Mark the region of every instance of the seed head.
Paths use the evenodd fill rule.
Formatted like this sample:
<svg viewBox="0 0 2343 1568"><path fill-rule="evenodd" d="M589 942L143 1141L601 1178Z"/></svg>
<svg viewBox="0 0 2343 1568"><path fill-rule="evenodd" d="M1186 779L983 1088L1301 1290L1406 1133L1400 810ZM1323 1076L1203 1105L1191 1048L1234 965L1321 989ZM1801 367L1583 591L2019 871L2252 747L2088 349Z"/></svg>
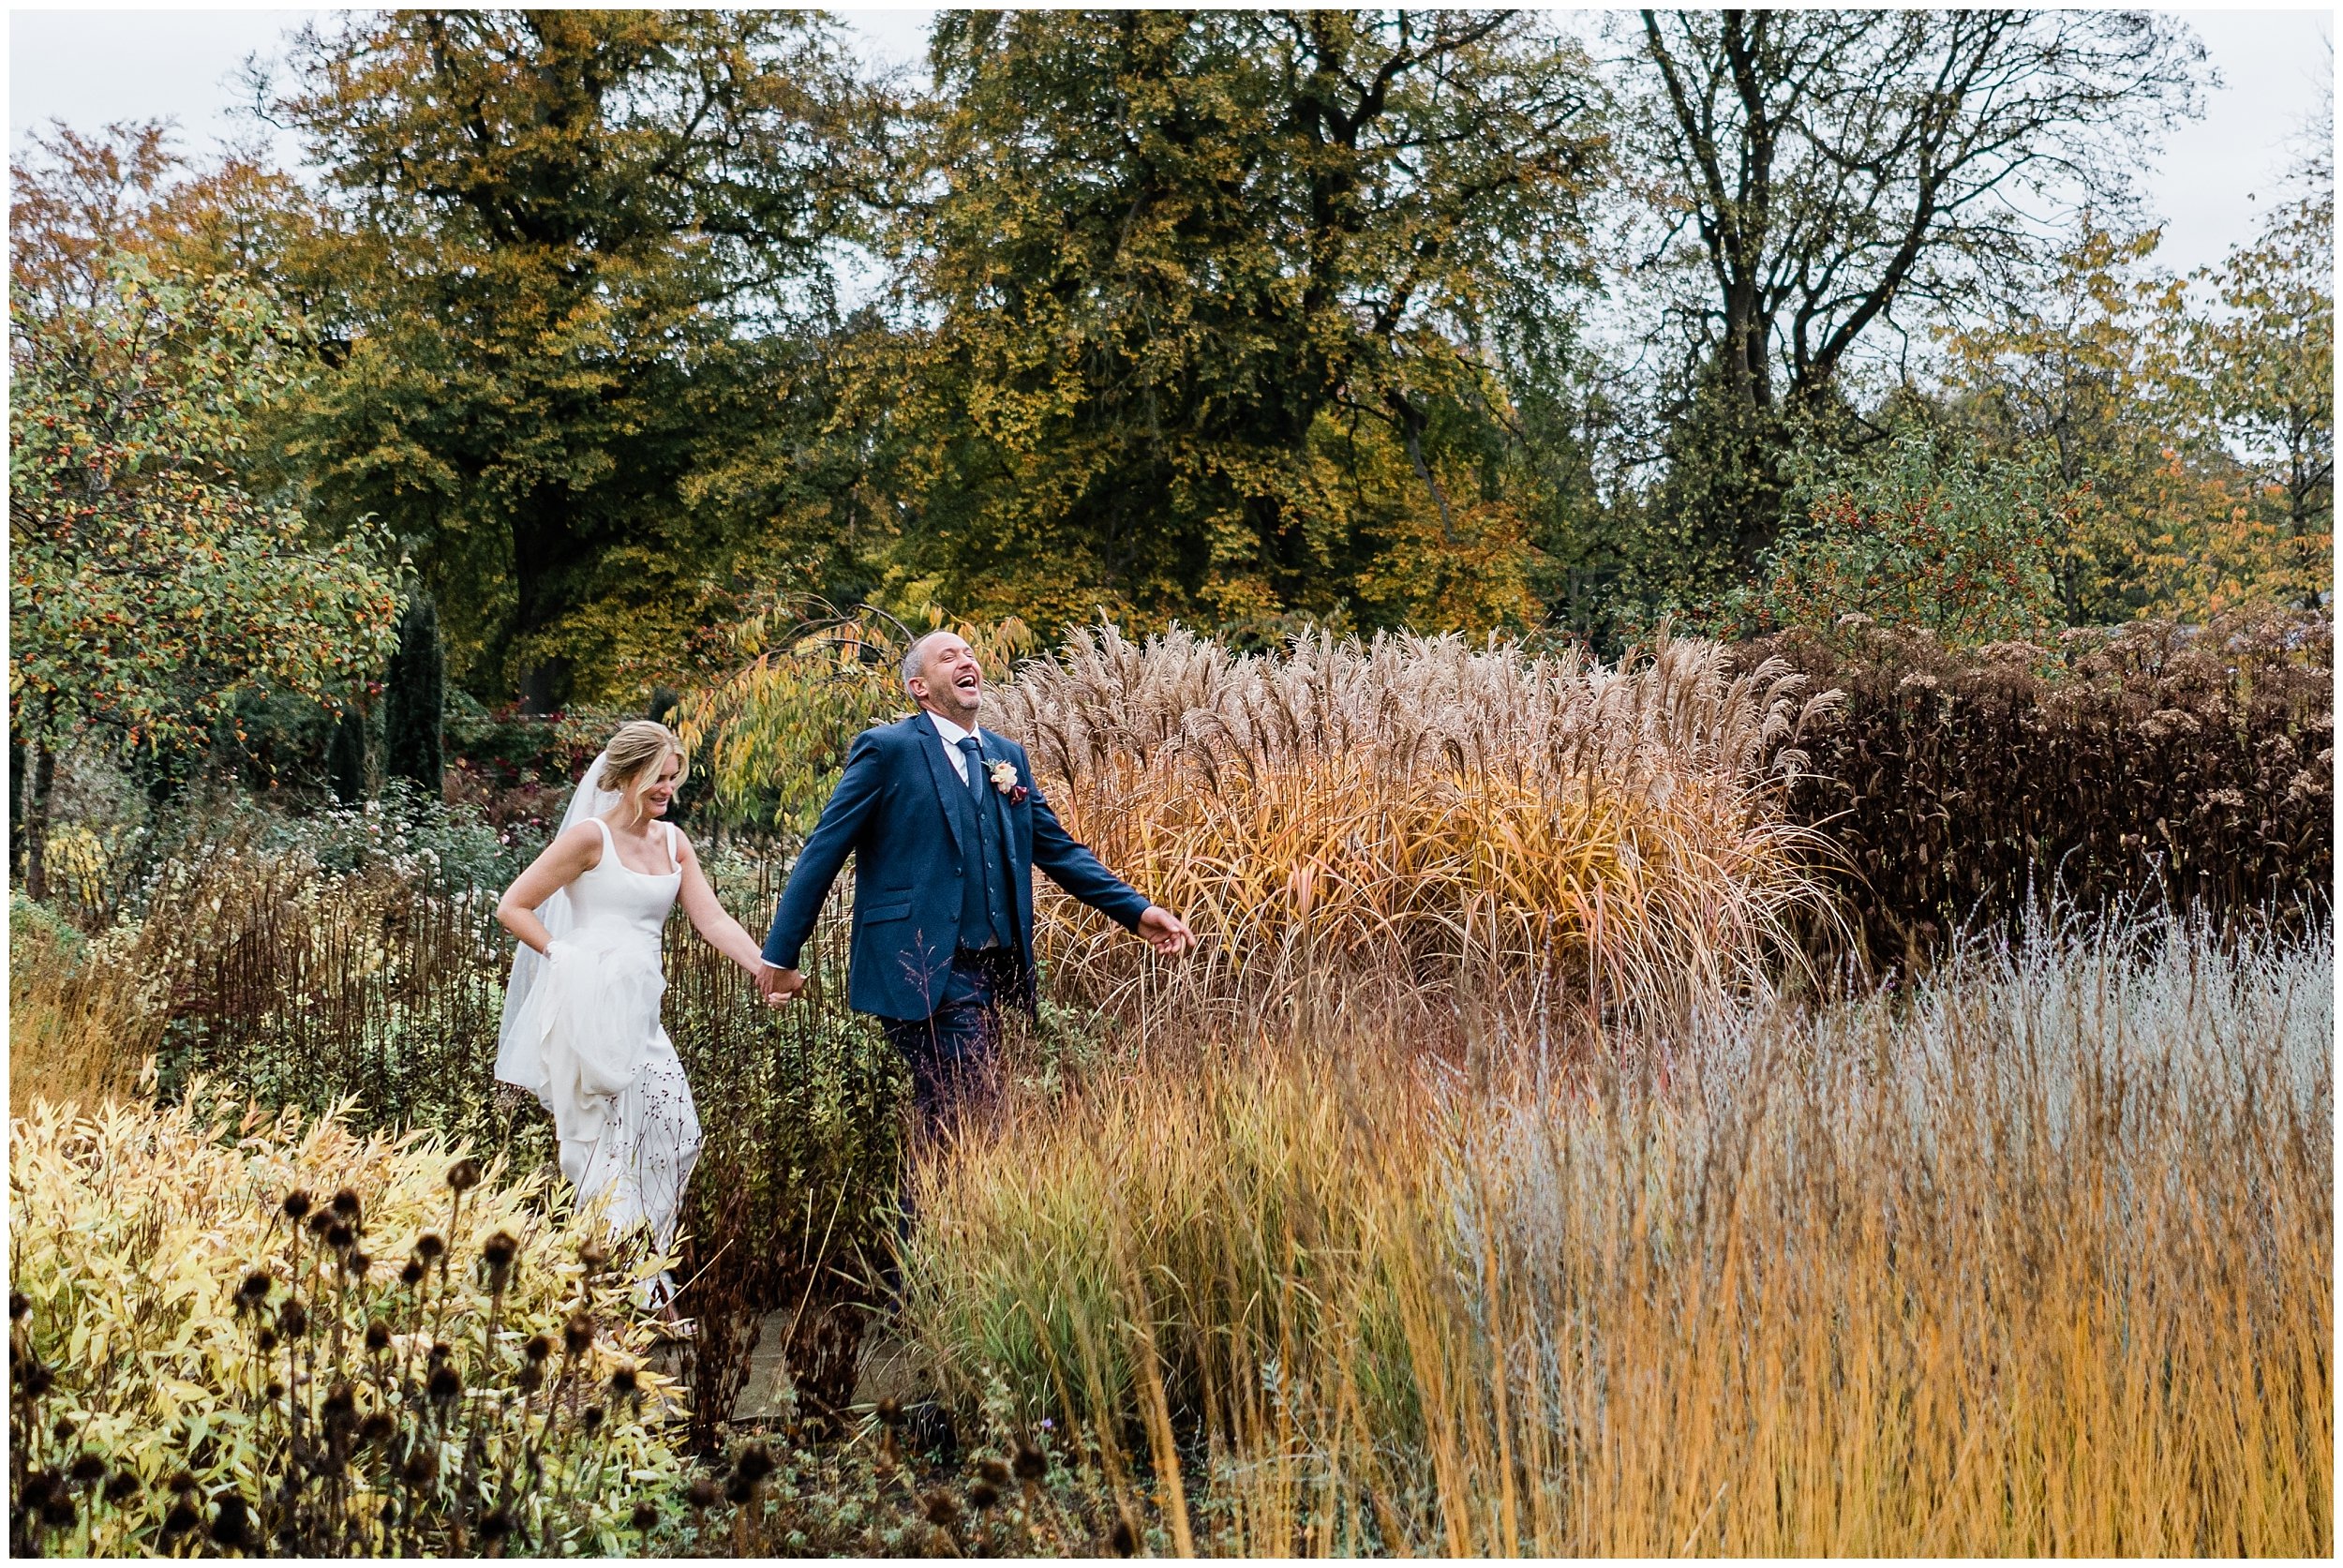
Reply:
<svg viewBox="0 0 2343 1568"><path fill-rule="evenodd" d="M266 1299L273 1287L273 1278L266 1271L256 1271L247 1275L239 1286L238 1296L239 1307L247 1309L255 1307Z"/></svg>
<svg viewBox="0 0 2343 1568"><path fill-rule="evenodd" d="M355 1277L363 1279L371 1267L371 1258L364 1252L352 1250L344 1258L343 1265L347 1273Z"/></svg>
<svg viewBox="0 0 2343 1568"><path fill-rule="evenodd" d="M192 1492L198 1489L198 1482L189 1471L183 1469L174 1472L167 1481L166 1487L175 1494Z"/></svg>
<svg viewBox="0 0 2343 1568"><path fill-rule="evenodd" d="M484 1545L500 1542L512 1533L513 1522L508 1513L500 1508L492 1511L481 1519L478 1527L480 1538Z"/></svg>
<svg viewBox="0 0 2343 1568"><path fill-rule="evenodd" d="M426 1452L419 1450L408 1457L401 1468L400 1476L403 1483L410 1488L419 1488L437 1477L437 1467L433 1456Z"/></svg>
<svg viewBox="0 0 2343 1568"><path fill-rule="evenodd" d="M106 1484L104 1495L108 1502L118 1505L134 1496L142 1489L142 1484L135 1472L127 1468L115 1471Z"/></svg>
<svg viewBox="0 0 2343 1568"><path fill-rule="evenodd" d="M162 1531L165 1536L177 1536L194 1529L201 1521L201 1516L196 1506L183 1495L168 1511L162 1523Z"/></svg>
<svg viewBox="0 0 2343 1568"><path fill-rule="evenodd" d="M960 1512L958 1501L941 1489L928 1492L923 1499L923 1513L929 1523L948 1530L957 1521Z"/></svg>
<svg viewBox="0 0 2343 1568"><path fill-rule="evenodd" d="M550 1356L554 1348L554 1341L549 1335L540 1333L531 1337L524 1345L524 1352L528 1360L533 1363L542 1363Z"/></svg>
<svg viewBox="0 0 2343 1568"><path fill-rule="evenodd" d="M603 1406L595 1405L586 1409L581 1417L581 1423L585 1430L590 1433L598 1430L604 1421L606 1413Z"/></svg>
<svg viewBox="0 0 2343 1568"><path fill-rule="evenodd" d="M980 1512L988 1511L998 1504L1001 1493L992 1482L979 1480L970 1486L968 1493L968 1503Z"/></svg>
<svg viewBox="0 0 2343 1568"><path fill-rule="evenodd" d="M327 1245L337 1251L345 1251L355 1245L356 1233L349 1224L339 1220L332 1220L324 1232Z"/></svg>
<svg viewBox="0 0 2343 1568"><path fill-rule="evenodd" d="M900 1426L902 1415L900 1405L895 1398L889 1396L881 1399L875 1409L875 1415L882 1424L890 1428Z"/></svg>
<svg viewBox="0 0 2343 1568"><path fill-rule="evenodd" d="M93 1451L85 1451L75 1457L67 1471L68 1478L77 1485L87 1486L101 1480L107 1475L108 1467L102 1456Z"/></svg>
<svg viewBox="0 0 2343 1568"><path fill-rule="evenodd" d="M426 1392L434 1401L443 1403L454 1401L462 1392L462 1379L452 1366L442 1363L433 1367L426 1381Z"/></svg>
<svg viewBox="0 0 2343 1568"><path fill-rule="evenodd" d="M272 1327L262 1326L255 1337L258 1347L264 1353L272 1351L277 1347L279 1340L276 1332Z"/></svg>
<svg viewBox="0 0 2343 1568"><path fill-rule="evenodd" d="M687 1501L694 1510L704 1510L716 1502L720 1495L720 1490L715 1481L709 1476L701 1475L694 1479L687 1490Z"/></svg>
<svg viewBox="0 0 2343 1568"><path fill-rule="evenodd" d="M21 1321L28 1315L31 1307L29 1298L21 1292L11 1291L8 1297L9 1316L11 1322Z"/></svg>
<svg viewBox="0 0 2343 1568"><path fill-rule="evenodd" d="M328 1211L319 1211L309 1217L306 1228L314 1236L323 1237L336 1226L336 1222Z"/></svg>
<svg viewBox="0 0 2343 1568"><path fill-rule="evenodd" d="M285 1339L299 1339L306 1336L308 1326L308 1319L306 1307L296 1299L289 1299L278 1311L276 1324L279 1335Z"/></svg>
<svg viewBox="0 0 2343 1568"><path fill-rule="evenodd" d="M216 1511L211 1531L213 1539L221 1546L232 1548L239 1547L246 1544L249 1527L248 1510L241 1497L231 1494L220 1500Z"/></svg>
<svg viewBox="0 0 2343 1568"><path fill-rule="evenodd" d="M1048 1468L1046 1456L1038 1448L1021 1442L1013 1457L1012 1472L1020 1482L1037 1482L1045 1475Z"/></svg>
<svg viewBox="0 0 2343 1568"><path fill-rule="evenodd" d="M480 1167L475 1160L466 1157L456 1161L449 1167L445 1174L445 1181L452 1190L459 1194L478 1185L481 1178Z"/></svg>
<svg viewBox="0 0 2343 1568"><path fill-rule="evenodd" d="M387 1441L396 1431L394 1418L384 1411L378 1411L369 1413L359 1423L358 1435L360 1441L370 1444L379 1444Z"/></svg>
<svg viewBox="0 0 2343 1568"><path fill-rule="evenodd" d="M648 1531L656 1526L659 1518L659 1513L656 1507L647 1501L635 1504L629 1517L629 1526L639 1533Z"/></svg>
<svg viewBox="0 0 2343 1568"><path fill-rule="evenodd" d="M1110 1546L1118 1556L1128 1557L1135 1552L1137 1544L1136 1537L1129 1524L1125 1520L1117 1519L1110 1534Z"/></svg>
<svg viewBox="0 0 2343 1568"><path fill-rule="evenodd" d="M997 1488L1008 1486L1011 1479L1011 1471L1008 1466L998 1458L987 1457L978 1461L977 1468L979 1476L988 1484Z"/></svg>
<svg viewBox="0 0 2343 1568"><path fill-rule="evenodd" d="M586 1311L572 1313L564 1324L563 1342L565 1352L573 1357L583 1353L592 1342L595 1327L593 1319Z"/></svg>
<svg viewBox="0 0 2343 1568"><path fill-rule="evenodd" d="M61 1530L69 1528L79 1516L77 1506L69 1492L61 1487L52 1487L39 1508L41 1521L52 1528Z"/></svg>
<svg viewBox="0 0 2343 1568"><path fill-rule="evenodd" d="M295 1189L287 1193L281 1202L282 1212L290 1219L297 1223L308 1214L313 1206L313 1200L306 1189Z"/></svg>
<svg viewBox="0 0 2343 1568"><path fill-rule="evenodd" d="M364 1334L364 1346L370 1352L381 1352L389 1349L392 1339L392 1333L388 1325L379 1319L368 1322Z"/></svg>
<svg viewBox="0 0 2343 1568"><path fill-rule="evenodd" d="M419 1284L425 1276L425 1268L424 1262L418 1259L410 1258L402 1267L399 1277L402 1284L410 1287Z"/></svg>
<svg viewBox="0 0 2343 1568"><path fill-rule="evenodd" d="M777 1466L769 1449L761 1443L752 1443L740 1450L735 1460L736 1473L753 1484L761 1482L771 1474Z"/></svg>
<svg viewBox="0 0 2343 1568"><path fill-rule="evenodd" d="M639 1395L640 1387L638 1375L635 1369L631 1367L621 1367L612 1373L609 1382L609 1393L614 1399L634 1397Z"/></svg>
<svg viewBox="0 0 2343 1568"><path fill-rule="evenodd" d="M286 1391L285 1385L281 1380L271 1379L264 1388L264 1397L271 1401L282 1397Z"/></svg>
<svg viewBox="0 0 2343 1568"><path fill-rule="evenodd" d="M517 1251L519 1244L516 1238L500 1230L494 1233L483 1244L482 1258L491 1271L500 1272L510 1266Z"/></svg>
<svg viewBox="0 0 2343 1568"><path fill-rule="evenodd" d="M37 1357L28 1355L14 1359L12 1367L18 1386L27 1397L37 1399L44 1396L52 1385L53 1377L50 1369Z"/></svg>
<svg viewBox="0 0 2343 1568"><path fill-rule="evenodd" d="M413 1254L427 1263L435 1260L444 1252L446 1244L436 1232L425 1232L417 1239L413 1247Z"/></svg>
<svg viewBox="0 0 2343 1568"><path fill-rule="evenodd" d="M337 1217L353 1224L357 1224L362 1212L360 1200L353 1190L347 1187L336 1191L331 1202L331 1208Z"/></svg>
<svg viewBox="0 0 2343 1568"><path fill-rule="evenodd" d="M533 1394L544 1382L544 1370L542 1363L531 1362L524 1365L515 1375L515 1386L523 1395Z"/></svg>

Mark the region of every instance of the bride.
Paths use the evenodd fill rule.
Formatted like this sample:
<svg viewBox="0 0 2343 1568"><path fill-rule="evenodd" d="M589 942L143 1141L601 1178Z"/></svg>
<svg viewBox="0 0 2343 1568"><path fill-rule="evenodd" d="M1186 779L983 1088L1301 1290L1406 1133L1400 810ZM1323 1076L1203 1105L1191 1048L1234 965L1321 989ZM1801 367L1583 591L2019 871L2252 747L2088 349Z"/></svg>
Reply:
<svg viewBox="0 0 2343 1568"><path fill-rule="evenodd" d="M589 768L551 844L502 895L495 915L519 941L500 1028L496 1077L533 1093L555 1118L561 1167L581 1203L606 1194L613 1232L644 1226L663 1253L673 1244L686 1183L700 1150L700 1128L681 1063L661 1023L663 927L678 899L701 937L754 975L763 970L759 946L719 904L685 836L663 819L684 770L680 742L665 725L647 720L625 724Z"/></svg>

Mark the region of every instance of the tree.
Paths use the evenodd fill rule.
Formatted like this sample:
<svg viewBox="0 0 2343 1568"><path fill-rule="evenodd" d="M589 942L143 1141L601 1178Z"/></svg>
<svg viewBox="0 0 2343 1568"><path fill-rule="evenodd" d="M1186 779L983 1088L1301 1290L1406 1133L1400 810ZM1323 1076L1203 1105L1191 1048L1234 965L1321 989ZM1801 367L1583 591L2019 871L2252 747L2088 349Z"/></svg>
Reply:
<svg viewBox="0 0 2343 1568"><path fill-rule="evenodd" d="M921 163L938 188L897 232L915 336L899 373L912 560L972 613L1015 610L1045 624L1086 619L1098 606L1153 622L1177 615L1240 623L1300 610L1466 623L1536 610L1526 590L1526 525L1486 455L1504 406L1483 331L1506 291L1553 291L1584 275L1577 214L1602 157L1599 96L1581 53L1513 12L952 12L937 24Z"/></svg>
<svg viewBox="0 0 2343 1568"><path fill-rule="evenodd" d="M2044 467L1983 456L1962 436L1922 431L1902 434L1851 457L1809 448L1792 457L1789 500L1795 517L1769 552L1756 582L1737 597L1733 617L1744 629L1768 632L1787 626L1831 627L1844 615L1859 614L1885 625L1922 628L1955 645L2032 636L2054 620L2057 606L2052 541L2070 521L2067 502Z"/></svg>
<svg viewBox="0 0 2343 1568"><path fill-rule="evenodd" d="M1745 570L1764 549L1781 515L1779 456L1801 432L1847 419L1843 375L1866 342L1909 332L1918 311L1953 312L1972 306L2031 253L2024 204L2119 203L2142 141L2193 109L2192 73L2203 51L2177 23L2148 13L2095 11L1646 11L1640 14L1638 100L1621 121L1648 178L1639 190L1655 231L1639 270L1661 289L1654 319L1675 335L1685 364L1678 419L1700 426L1671 445L1672 472L1693 456L1709 465L1663 501L1694 548Z"/></svg>
<svg viewBox="0 0 2343 1568"><path fill-rule="evenodd" d="M294 44L291 86L259 85L271 115L301 130L326 176L337 224L306 262L336 363L288 443L333 516L380 515L408 546L438 605L465 679L489 698L516 690L539 710L580 694L612 697L631 661L657 667L733 575L768 559L822 550L821 539L774 540L761 515L698 483L785 414L771 360L797 322L824 319L830 293L828 247L853 232L886 106L859 84L828 24L807 13L695 11L416 11L359 15L306 29Z"/></svg>
<svg viewBox="0 0 2343 1568"><path fill-rule="evenodd" d="M409 599L398 624L398 638L384 685L384 770L387 776L408 779L423 788L431 799L439 799L443 786L443 660L435 606L427 594L416 593Z"/></svg>
<svg viewBox="0 0 2343 1568"><path fill-rule="evenodd" d="M281 690L323 706L374 669L390 636L396 598L362 536L319 541L295 509L245 489L230 465L246 441L253 411L284 392L299 361L288 351L289 324L267 293L224 277L199 285L159 280L136 258L120 258L89 305L21 314L11 327L10 641L11 739L31 755L24 803L28 879L39 897L50 759L69 737L95 729L152 751L200 750L238 695Z"/></svg>
<svg viewBox="0 0 2343 1568"><path fill-rule="evenodd" d="M2216 291L2220 311L2198 324L2190 348L2192 364L2203 376L2219 432L2253 468L2258 491L2275 502L2276 519L2289 539L2310 542L2332 535L2334 461L2334 206L2331 189L2278 207L2254 243L2237 247L2208 279Z"/></svg>

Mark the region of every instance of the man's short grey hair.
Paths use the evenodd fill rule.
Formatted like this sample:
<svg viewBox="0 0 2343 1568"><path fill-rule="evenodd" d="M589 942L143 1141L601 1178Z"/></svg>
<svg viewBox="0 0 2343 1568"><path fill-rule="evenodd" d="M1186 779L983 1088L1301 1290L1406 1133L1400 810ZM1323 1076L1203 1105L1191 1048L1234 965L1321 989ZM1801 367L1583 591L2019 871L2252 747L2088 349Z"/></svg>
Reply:
<svg viewBox="0 0 2343 1568"><path fill-rule="evenodd" d="M921 635L914 640L905 652L901 665L901 679L907 691L910 679L923 673L925 645L932 639L946 633L942 629L936 629Z"/></svg>

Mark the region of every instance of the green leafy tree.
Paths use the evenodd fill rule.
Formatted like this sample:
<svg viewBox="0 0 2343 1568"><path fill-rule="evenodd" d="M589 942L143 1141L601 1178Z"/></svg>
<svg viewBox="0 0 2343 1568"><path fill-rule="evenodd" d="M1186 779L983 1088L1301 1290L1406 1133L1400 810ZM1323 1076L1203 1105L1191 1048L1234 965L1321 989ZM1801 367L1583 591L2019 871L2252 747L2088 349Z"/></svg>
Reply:
<svg viewBox="0 0 2343 1568"><path fill-rule="evenodd" d="M754 489L704 483L788 416L786 369L808 357L803 334L830 317L829 246L853 233L886 107L861 85L829 25L811 13L729 11L410 11L356 14L305 29L291 49L290 83L260 86L271 114L300 131L324 173L335 223L297 262L336 362L286 441L334 517L381 516L407 547L435 599L461 677L485 700L515 692L540 710L576 697L614 701L643 672L658 673L740 574L829 548L822 532L778 538Z"/></svg>
<svg viewBox="0 0 2343 1568"><path fill-rule="evenodd" d="M1600 96L1581 53L1517 13L1281 11L948 12L933 36L936 93L925 109L921 164L938 188L897 232L914 334L900 362L901 489L911 503L910 559L956 605L1052 622L1085 620L1100 606L1147 623L1180 615L1225 624L1257 622L1292 611L1463 624L1530 613L1528 524L1487 450L1506 403L1485 350L1488 320L1506 292L1561 289L1584 270L1578 213L1603 156Z"/></svg>
<svg viewBox="0 0 2343 1568"><path fill-rule="evenodd" d="M294 508L243 487L231 464L247 441L254 410L283 395L300 365L283 315L268 293L224 277L199 284L159 280L137 259L120 258L91 299L20 314L11 328L10 650L11 740L28 752L23 815L28 878L39 895L50 759L71 736L95 729L152 752L200 751L238 696L281 692L327 705L375 669L390 639L396 596L361 535L321 541Z"/></svg>
<svg viewBox="0 0 2343 1568"><path fill-rule="evenodd" d="M1985 456L1960 436L1922 431L1895 437L1849 458L1825 449L1803 449L1790 459L1789 504L1800 521L1786 528L1764 561L1756 583L1734 597L1732 620L1761 633L1789 626L1833 627L1843 615L1859 614L1884 625L1926 629L1953 645L2027 637L2055 621L2057 606L2052 539L2071 519L2047 467Z"/></svg>

